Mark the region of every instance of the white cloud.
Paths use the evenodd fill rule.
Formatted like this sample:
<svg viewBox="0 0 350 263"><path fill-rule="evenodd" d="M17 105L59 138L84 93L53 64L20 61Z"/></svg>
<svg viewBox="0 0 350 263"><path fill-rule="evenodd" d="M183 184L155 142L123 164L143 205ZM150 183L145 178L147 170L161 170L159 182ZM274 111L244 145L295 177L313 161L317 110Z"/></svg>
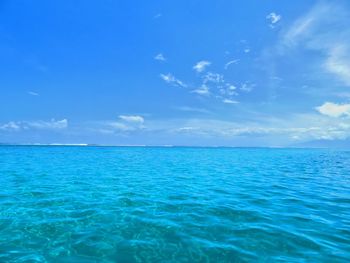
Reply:
<svg viewBox="0 0 350 263"><path fill-rule="evenodd" d="M34 92L32 91L28 91L28 94L34 96L39 96L39 93Z"/></svg>
<svg viewBox="0 0 350 263"><path fill-rule="evenodd" d="M244 53L249 53L250 51L250 49L249 48L245 48L244 51Z"/></svg>
<svg viewBox="0 0 350 263"><path fill-rule="evenodd" d="M162 61L166 61L166 59L162 53L157 54L154 58L155 60Z"/></svg>
<svg viewBox="0 0 350 263"><path fill-rule="evenodd" d="M274 27L274 24L278 23L281 19L282 18L281 15L279 15L273 12L272 12L266 16L266 20L267 18L270 22L270 26L273 27Z"/></svg>
<svg viewBox="0 0 350 263"><path fill-rule="evenodd" d="M157 19L159 18L163 16L161 15L163 14L159 13L157 14L152 18Z"/></svg>
<svg viewBox="0 0 350 263"><path fill-rule="evenodd" d="M320 112L320 113L328 116L333 117L350 116L350 104L340 104L329 102L327 102L322 105L318 107L316 107L316 110Z"/></svg>
<svg viewBox="0 0 350 263"><path fill-rule="evenodd" d="M1 125L0 126L0 130L9 131L19 131L21 128L21 126L17 123L13 121L11 121L5 124Z"/></svg>
<svg viewBox="0 0 350 263"><path fill-rule="evenodd" d="M210 93L209 89L206 85L202 85L200 88L193 90L192 89L192 93L196 93L196 94L208 96Z"/></svg>
<svg viewBox="0 0 350 263"><path fill-rule="evenodd" d="M199 73L204 71L206 68L207 67L211 65L211 62L207 61L203 61L205 60L197 62L195 66L193 66L193 69L198 72L199 72Z"/></svg>
<svg viewBox="0 0 350 263"><path fill-rule="evenodd" d="M134 115L120 115L119 118L124 121L132 123L140 123L140 124L144 123L144 118L142 116Z"/></svg>
<svg viewBox="0 0 350 263"><path fill-rule="evenodd" d="M180 80L176 78L170 73L167 74L161 74L160 76L166 83L176 86L184 88L188 86Z"/></svg>

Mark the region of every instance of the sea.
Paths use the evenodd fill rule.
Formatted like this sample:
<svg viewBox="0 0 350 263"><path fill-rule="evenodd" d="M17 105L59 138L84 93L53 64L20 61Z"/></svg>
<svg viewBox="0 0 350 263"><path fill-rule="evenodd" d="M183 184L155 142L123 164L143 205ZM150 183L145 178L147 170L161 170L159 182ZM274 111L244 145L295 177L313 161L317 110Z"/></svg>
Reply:
<svg viewBox="0 0 350 263"><path fill-rule="evenodd" d="M142 147L17 146L0 146L0 262L164 262L350 262L350 151L330 149L238 148Z"/></svg>

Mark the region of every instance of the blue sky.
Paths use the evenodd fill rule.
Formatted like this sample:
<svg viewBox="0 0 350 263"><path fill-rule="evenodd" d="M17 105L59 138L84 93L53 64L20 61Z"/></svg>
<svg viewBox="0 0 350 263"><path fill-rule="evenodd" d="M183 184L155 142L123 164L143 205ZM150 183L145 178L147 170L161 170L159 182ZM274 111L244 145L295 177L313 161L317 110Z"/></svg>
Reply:
<svg viewBox="0 0 350 263"><path fill-rule="evenodd" d="M282 146L317 145L349 145L350 125L350 1L262 1L258 0L242 1L194 1L30 1L2 0L0 4L0 142L37 143L90 143L120 145Z"/></svg>

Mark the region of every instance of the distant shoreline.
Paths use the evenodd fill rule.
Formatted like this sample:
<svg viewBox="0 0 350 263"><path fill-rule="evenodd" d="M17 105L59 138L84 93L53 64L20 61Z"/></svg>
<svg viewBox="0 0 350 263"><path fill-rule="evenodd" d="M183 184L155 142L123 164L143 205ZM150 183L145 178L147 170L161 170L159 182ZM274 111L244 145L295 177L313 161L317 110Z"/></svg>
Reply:
<svg viewBox="0 0 350 263"><path fill-rule="evenodd" d="M5 146L34 147L32 146L43 147L105 147L126 148L130 147L139 148L218 148L241 149L347 149L345 148L321 147L309 147L287 146L284 147L280 146L200 146L178 145L114 145L92 144L79 143L75 144L74 143L70 144L66 144L54 143L50 144L30 143L0 143L0 147Z"/></svg>

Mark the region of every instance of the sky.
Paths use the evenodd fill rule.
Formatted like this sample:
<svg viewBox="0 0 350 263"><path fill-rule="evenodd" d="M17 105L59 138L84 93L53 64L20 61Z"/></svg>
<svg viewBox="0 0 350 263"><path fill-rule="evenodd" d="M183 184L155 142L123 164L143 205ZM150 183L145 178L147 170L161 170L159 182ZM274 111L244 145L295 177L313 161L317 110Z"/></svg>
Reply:
<svg viewBox="0 0 350 263"><path fill-rule="evenodd" d="M55 1L36 1L0 0L0 143L82 143L112 145L182 145L187 146L290 147L299 146L350 147L350 26L350 1L334 0L330 1L226 0L209 0L99 1L69 0Z"/></svg>

